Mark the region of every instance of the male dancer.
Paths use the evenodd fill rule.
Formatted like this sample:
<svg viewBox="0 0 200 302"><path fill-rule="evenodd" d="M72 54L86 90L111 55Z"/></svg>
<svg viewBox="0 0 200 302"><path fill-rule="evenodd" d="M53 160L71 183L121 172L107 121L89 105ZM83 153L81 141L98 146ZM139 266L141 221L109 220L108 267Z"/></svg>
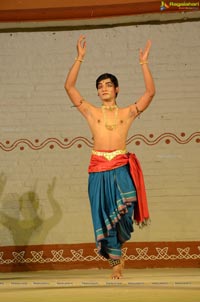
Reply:
<svg viewBox="0 0 200 302"><path fill-rule="evenodd" d="M88 189L96 242L100 254L107 259L113 268L112 279L118 279L122 277L123 262L122 255L122 246L125 241L129 240L133 231L133 220L141 226L147 223L149 215L142 173L140 165L135 155L131 154L126 151L126 142L129 128L133 122L149 105L155 94L155 88L153 79L148 64L149 53L151 46L151 41L148 41L144 50L140 49L139 56L139 62L141 66L145 85L145 91L141 97L136 102L124 108L118 107L116 100L119 90L118 80L114 75L106 73L98 77L96 84L98 95L102 103L100 107L95 106L83 98L76 87L76 83L80 68L86 53L86 37L82 34L77 41L77 56L68 74L65 84L65 88L68 95L73 104L86 119L94 139L94 144L89 169L89 180Z"/></svg>

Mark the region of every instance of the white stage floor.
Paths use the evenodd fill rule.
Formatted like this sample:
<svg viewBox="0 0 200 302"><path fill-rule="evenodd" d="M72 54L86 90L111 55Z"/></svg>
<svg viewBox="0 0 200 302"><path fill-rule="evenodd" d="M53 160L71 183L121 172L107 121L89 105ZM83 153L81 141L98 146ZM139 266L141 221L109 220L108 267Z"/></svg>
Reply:
<svg viewBox="0 0 200 302"><path fill-rule="evenodd" d="M113 302L118 301L123 302L127 301L144 302L200 302L200 269L187 269L125 269L123 279L113 281L110 277L111 271L104 269L100 270L96 269L82 270L50 271L26 272L0 273L0 298L1 302L29 302L41 300L47 302L55 301L61 302L65 301L70 302L79 302L83 301L94 302Z"/></svg>

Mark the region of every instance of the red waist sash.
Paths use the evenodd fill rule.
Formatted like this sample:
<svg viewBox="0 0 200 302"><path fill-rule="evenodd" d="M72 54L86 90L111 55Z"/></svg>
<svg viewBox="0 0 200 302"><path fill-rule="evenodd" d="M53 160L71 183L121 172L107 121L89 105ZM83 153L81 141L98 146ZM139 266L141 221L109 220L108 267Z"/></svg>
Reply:
<svg viewBox="0 0 200 302"><path fill-rule="evenodd" d="M108 160L103 156L96 155L92 154L90 164L88 170L89 173L106 171L114 169L124 165L129 164L130 168L130 173L136 189L137 195L137 202L134 208L134 219L136 223L141 227L148 224L149 217L149 213L147 200L144 179L140 163L135 154L129 153L123 154L118 155L111 160Z"/></svg>

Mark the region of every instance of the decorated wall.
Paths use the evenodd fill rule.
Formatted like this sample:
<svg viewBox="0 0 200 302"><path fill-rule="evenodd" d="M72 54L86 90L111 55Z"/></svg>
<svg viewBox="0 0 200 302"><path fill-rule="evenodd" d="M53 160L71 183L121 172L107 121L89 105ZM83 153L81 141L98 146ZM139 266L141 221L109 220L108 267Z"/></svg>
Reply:
<svg viewBox="0 0 200 302"><path fill-rule="evenodd" d="M131 240L124 248L124 255L130 267L169 266L199 266L200 252L200 224L199 220L200 202L200 175L199 146L200 138L199 119L200 105L199 101L200 89L200 22L189 22L119 26L102 28L44 31L0 32L0 198L0 271L49 268L62 269L88 267L105 267L104 261L97 254L94 243L94 237L87 191L87 172L93 141L85 120L71 104L64 90L64 84L67 73L76 56L76 42L80 34L84 33L87 38L87 54L82 65L77 85L83 97L96 105L100 105L95 86L95 80L101 73L108 72L115 74L119 78L120 91L117 101L119 106L125 106L137 100L144 91L144 85L138 57L140 47L144 47L147 39L152 39L152 48L149 62L156 85L156 95L150 107L134 123L129 133L126 148L137 155L140 160L144 173L151 217L151 226L140 231L137 226Z"/></svg>

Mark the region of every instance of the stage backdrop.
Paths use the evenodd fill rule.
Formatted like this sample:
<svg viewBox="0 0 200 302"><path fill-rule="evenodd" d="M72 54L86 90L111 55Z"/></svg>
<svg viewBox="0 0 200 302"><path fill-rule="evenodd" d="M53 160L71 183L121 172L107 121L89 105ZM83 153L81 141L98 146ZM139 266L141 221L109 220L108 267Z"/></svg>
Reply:
<svg viewBox="0 0 200 302"><path fill-rule="evenodd" d="M138 55L140 47L144 47L147 39L152 39L152 48L149 63L156 83L156 95L151 105L132 126L127 142L127 150L135 153L140 160L144 173L151 217L151 226L140 231L136 226L131 241L124 246L124 256L130 267L141 267L188 266L199 267L200 259L200 222L199 218L200 206L200 168L199 151L200 133L199 124L200 102L200 21L179 23L134 25L103 28L26 32L0 32L0 239L0 271L39 269L61 269L95 267L107 267L107 263L98 255L94 243L94 236L87 190L87 172L93 141L85 120L71 104L64 90L65 78L76 56L76 42L81 32L87 36L87 54L82 65L77 85L83 97L96 105L100 105L95 86L95 80L101 73L108 72L115 74L119 78L120 91L117 101L119 106L125 106L136 101L145 90Z"/></svg>

